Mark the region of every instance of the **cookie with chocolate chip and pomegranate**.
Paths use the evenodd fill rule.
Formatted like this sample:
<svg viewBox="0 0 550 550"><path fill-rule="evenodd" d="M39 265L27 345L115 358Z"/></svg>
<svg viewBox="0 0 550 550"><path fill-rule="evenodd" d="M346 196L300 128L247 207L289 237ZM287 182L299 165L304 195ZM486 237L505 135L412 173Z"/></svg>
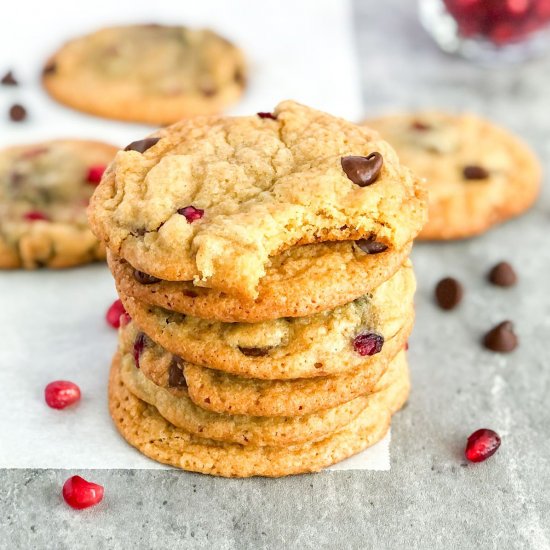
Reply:
<svg viewBox="0 0 550 550"><path fill-rule="evenodd" d="M95 232L117 256L126 260L148 280L187 281L249 300L257 297L259 281L265 276L271 258L294 246L328 241L371 240L379 247L400 250L414 238L424 224L427 207L424 189L408 169L401 165L394 150L373 131L289 101L280 104L270 116L228 117L197 117L158 131L155 135L131 144L117 156L91 201L90 220Z"/></svg>
<svg viewBox="0 0 550 550"><path fill-rule="evenodd" d="M429 220L419 235L420 239L454 239L470 237L484 232L494 225L524 213L534 202L538 196L541 179L541 170L539 162L529 147L509 132L485 120L470 114L455 115L441 112L420 112L378 118L365 121L368 126L377 129L395 148L402 162L408 166L418 175L426 179L429 193Z"/></svg>
<svg viewBox="0 0 550 550"><path fill-rule="evenodd" d="M277 417L299 416L318 412L338 406L381 387L381 377L387 380L386 370L392 368L393 360L404 348L413 326L414 312L412 308L399 331L386 340L380 352L372 359L366 358L365 365L344 373L319 377L284 380L267 380L247 378L200 366L187 362L169 352L150 339L143 339L143 335L133 322L123 325L119 333L119 348L123 353L132 352L142 374L152 382L177 396L184 389L191 401L202 409L223 414Z"/></svg>
<svg viewBox="0 0 550 550"><path fill-rule="evenodd" d="M392 385L368 398L366 407L350 422L342 428L332 432L318 441L301 443L289 446L256 446L222 442L198 436L182 428L178 428L163 417L156 408L133 394L121 375L121 359L118 353L113 360L109 383L109 407L112 418L120 434L133 446L150 458L185 470L227 477L269 476L274 477L316 471L340 461L369 447L384 437L389 427L392 413L402 406L408 396L409 384L407 375L398 378Z"/></svg>
<svg viewBox="0 0 550 550"><path fill-rule="evenodd" d="M0 269L21 268L32 269L40 267L62 268L104 259L105 251L103 244L98 241L89 228L86 212L88 202L106 167L117 151L115 147L101 142L70 140L58 140L41 143L16 146L0 150Z"/></svg>
<svg viewBox="0 0 550 550"><path fill-rule="evenodd" d="M277 319L256 323L225 323L210 321L148 305L133 298L122 295L121 299L132 320L149 338L173 354L190 363L245 377L264 379L287 379L317 377L349 371L366 365L368 359L375 361L386 341L399 332L410 315L415 289L415 280L411 265L408 260L393 277L365 296L334 309L306 317Z"/></svg>
<svg viewBox="0 0 550 550"><path fill-rule="evenodd" d="M215 290L196 286L190 281L163 281L147 276L136 270L126 261L107 251L108 263L115 279L118 292L135 298L148 304L203 318L225 322L257 322L284 317L307 316L345 304L372 291L396 272L410 253L411 243L399 250L380 247L376 242L364 239L356 241L333 242L296 246L272 258L264 276L258 285L258 297L254 300L244 299Z"/></svg>
<svg viewBox="0 0 550 550"><path fill-rule="evenodd" d="M103 117L162 125L168 124L189 116L218 113L239 99L245 87L246 69L242 52L223 37L209 30L192 29L180 26L169 26L150 24L106 28L70 41L49 59L43 70L43 85L55 99L73 108Z"/></svg>

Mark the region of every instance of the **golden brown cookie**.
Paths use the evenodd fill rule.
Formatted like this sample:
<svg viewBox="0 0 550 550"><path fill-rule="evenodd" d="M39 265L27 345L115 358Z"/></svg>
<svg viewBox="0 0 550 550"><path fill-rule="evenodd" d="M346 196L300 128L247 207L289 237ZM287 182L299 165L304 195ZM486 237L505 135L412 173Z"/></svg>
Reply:
<svg viewBox="0 0 550 550"><path fill-rule="evenodd" d="M103 117L162 125L172 123L185 117L218 113L240 98L245 86L246 70L242 52L228 41L210 30L196 30L178 26L150 25L131 25L101 29L91 34L76 38L67 43L47 61L43 74L43 86L58 101L76 109Z"/></svg>
<svg viewBox="0 0 550 550"><path fill-rule="evenodd" d="M271 258L266 274L260 281L257 299L252 301L238 298L215 290L198 287L189 282L160 281L151 283L144 281L128 262L108 252L108 263L115 279L118 292L148 304L206 319L228 322L258 322L283 317L298 317L307 316L342 305L370 292L393 275L410 253L411 244L398 251L390 249L377 253L365 251L352 241L345 241L297 246Z"/></svg>
<svg viewBox="0 0 550 550"><path fill-rule="evenodd" d="M348 424L352 420L366 407L368 398L362 396L340 406L317 413L292 417L256 417L252 416L219 414L201 408L190 400L186 389L181 388L178 392L168 390L154 384L137 368L133 356L127 353L122 358L120 375L123 382L129 391L142 400L154 406L162 416L172 424L200 437L226 442L257 446L284 446L318 440Z"/></svg>
<svg viewBox="0 0 550 550"><path fill-rule="evenodd" d="M413 325L415 311L411 310L402 329L392 338L386 341L376 361L369 361L365 368L360 368L341 374L322 377L287 380L263 380L239 377L212 369L197 366L179 359L152 342L144 348L139 358L140 369L143 374L157 385L177 393L180 388L186 388L190 399L202 408L216 413L256 416L295 416L309 414L335 407L372 391L392 360L405 346ZM132 349L138 333L134 322L121 327L119 335L119 347L122 353Z"/></svg>
<svg viewBox="0 0 550 550"><path fill-rule="evenodd" d="M384 343L400 331L411 309L416 284L411 264L408 260L395 275L368 295L334 309L307 317L278 319L252 324L246 323L223 323L204 320L144 304L132 298L120 296L125 308L135 323L145 334L140 344L141 349L147 345L147 337L178 357L195 364L246 377L266 379L282 379L316 377L339 373L366 366L369 360L376 361L376 355L382 350Z"/></svg>
<svg viewBox="0 0 550 550"><path fill-rule="evenodd" d="M62 268L91 262L105 258L105 250L89 229L86 213L88 202L107 165L118 150L113 146L93 141L57 140L47 142L9 147L0 151L0 268L21 268L32 269L40 267Z"/></svg>
<svg viewBox="0 0 550 550"><path fill-rule="evenodd" d="M380 392L354 420L344 428L317 442L285 447L263 447L245 446L233 443L224 443L195 436L171 424L161 416L155 408L134 396L126 387L120 378L120 358L117 353L114 359L109 382L109 404L111 415L118 430L127 441L145 455L160 462L191 471L227 477L239 477L262 476L277 477L286 475L317 471L363 450L380 440L386 433L390 423L391 415L390 411L406 399L408 388L407 381L401 390L395 388L392 392Z"/></svg>
<svg viewBox="0 0 550 550"><path fill-rule="evenodd" d="M455 115L438 112L419 112L385 117L366 121L369 126L378 130L395 148L402 162L409 167L419 176L426 178L429 192L429 220L420 234L420 239L453 239L469 237L482 233L495 225L525 212L538 197L541 179L541 168L539 162L531 150L513 134L485 120L471 114Z"/></svg>
<svg viewBox="0 0 550 550"><path fill-rule="evenodd" d="M424 189L407 168L403 167L393 149L372 131L290 101L278 105L272 117L197 117L158 131L155 135L130 145L115 158L91 201L90 220L95 233L117 255L145 274L165 280L186 281L249 299L257 298L259 281L264 277L270 258L296 245L319 242L363 239L364 246L403 248L415 237L425 222L426 206Z"/></svg>

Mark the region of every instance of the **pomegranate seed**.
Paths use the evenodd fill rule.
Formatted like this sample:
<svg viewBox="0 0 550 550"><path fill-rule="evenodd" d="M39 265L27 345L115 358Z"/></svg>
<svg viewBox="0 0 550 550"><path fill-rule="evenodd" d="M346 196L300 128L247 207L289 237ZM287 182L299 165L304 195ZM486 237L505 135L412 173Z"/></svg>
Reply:
<svg viewBox="0 0 550 550"><path fill-rule="evenodd" d="M68 381L58 380L48 384L45 389L45 400L48 406L55 409L63 409L79 401L81 397L81 392L79 387L72 382Z"/></svg>
<svg viewBox="0 0 550 550"><path fill-rule="evenodd" d="M120 317L119 322L121 327L122 326L123 327L129 324L131 321L132 320L130 315L126 312L124 312Z"/></svg>
<svg viewBox="0 0 550 550"><path fill-rule="evenodd" d="M127 314L123 305L120 299L114 301L107 311L106 315L106 319L109 325L110 325L114 328L119 328L121 324L121 315Z"/></svg>
<svg viewBox="0 0 550 550"><path fill-rule="evenodd" d="M484 461L493 455L498 449L501 443L501 440L498 434L492 430L488 429L480 429L472 433L468 438L465 450L465 455L468 460L472 462L480 462Z"/></svg>
<svg viewBox="0 0 550 550"><path fill-rule="evenodd" d="M141 331L137 336L134 342L133 350L133 354L135 361L136 367L140 369L140 357L142 353L145 346L146 340L146 335Z"/></svg>
<svg viewBox="0 0 550 550"><path fill-rule="evenodd" d="M42 220L44 221L48 221L49 219L45 214L39 211L29 211L23 215L24 219L28 221L38 221Z"/></svg>
<svg viewBox="0 0 550 550"><path fill-rule="evenodd" d="M382 349L384 342L383 336L372 332L365 332L356 336L353 342L354 350L362 356L371 356L379 353Z"/></svg>
<svg viewBox="0 0 550 550"><path fill-rule="evenodd" d="M91 166L88 170L86 181L91 184L95 185L99 184L104 173L106 169L106 165L94 165L96 166Z"/></svg>
<svg viewBox="0 0 550 550"><path fill-rule="evenodd" d="M103 499L104 494L104 490L103 486L87 481L79 476L73 476L66 480L63 486L62 494L65 501L68 505L75 509L84 509L97 504Z"/></svg>
<svg viewBox="0 0 550 550"><path fill-rule="evenodd" d="M204 214L204 210L196 208L193 206L187 206L183 208L177 210L178 214L182 215L186 218L187 222L191 224L191 223L202 218Z"/></svg>

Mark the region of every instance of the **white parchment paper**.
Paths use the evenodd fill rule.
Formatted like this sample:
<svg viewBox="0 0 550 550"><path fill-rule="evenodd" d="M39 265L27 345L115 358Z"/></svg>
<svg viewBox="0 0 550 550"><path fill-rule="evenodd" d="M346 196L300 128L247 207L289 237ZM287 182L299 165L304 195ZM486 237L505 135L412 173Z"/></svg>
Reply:
<svg viewBox="0 0 550 550"><path fill-rule="evenodd" d="M54 103L40 88L38 75L44 58L66 39L105 25L138 22L182 23L215 28L242 46L250 59L250 87L243 101L231 111L236 114L271 110L278 101L289 97L353 120L361 115L360 91L357 77L350 6L347 0L280 0L276 1L234 0L204 0L193 2L159 0L152 2L97 0L91 5L58 0L43 2L20 0L3 5L0 21L0 73L12 67L22 85L16 88L0 87L0 111L5 111L12 102L20 102L29 110L28 122L13 125L0 113L0 146L61 137L96 138L122 146L151 132L151 127L109 121L76 112ZM116 332L104 322L106 309L117 296L107 267L97 265L57 272L0 272L0 468L165 468L129 447L118 435L108 416L106 388L110 359L116 347ZM70 379L80 386L84 397L78 405L61 412L46 407L42 394L46 384L55 379ZM332 468L388 470L389 466L389 436L372 448ZM21 13L32 13L32 17L22 17Z"/></svg>

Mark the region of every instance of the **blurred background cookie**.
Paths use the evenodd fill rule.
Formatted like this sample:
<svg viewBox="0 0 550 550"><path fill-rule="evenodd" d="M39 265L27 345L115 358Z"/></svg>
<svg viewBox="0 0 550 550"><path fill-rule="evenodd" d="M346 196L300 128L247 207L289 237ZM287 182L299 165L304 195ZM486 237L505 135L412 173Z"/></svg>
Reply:
<svg viewBox="0 0 550 550"><path fill-rule="evenodd" d="M104 259L105 251L89 229L86 214L88 202L106 167L118 149L102 142L71 140L57 140L33 144L16 146L0 150L0 268L21 268L32 269L40 267L62 268Z"/></svg>
<svg viewBox="0 0 550 550"><path fill-rule="evenodd" d="M103 117L161 125L168 124L188 116L217 113L239 99L245 87L246 73L244 59L240 50L224 38L207 29L196 30L180 26L149 24L105 28L68 42L48 60L43 70L43 85L53 98L70 107Z"/></svg>
<svg viewBox="0 0 550 550"><path fill-rule="evenodd" d="M540 189L541 170L538 160L528 147L513 134L479 117L469 114L456 115L442 112L418 112L384 117L365 121L369 126L378 130L395 148L402 162L413 170L417 175L426 179L429 192L429 219L418 238L438 240L466 238L482 233L495 225L525 212L536 200Z"/></svg>

